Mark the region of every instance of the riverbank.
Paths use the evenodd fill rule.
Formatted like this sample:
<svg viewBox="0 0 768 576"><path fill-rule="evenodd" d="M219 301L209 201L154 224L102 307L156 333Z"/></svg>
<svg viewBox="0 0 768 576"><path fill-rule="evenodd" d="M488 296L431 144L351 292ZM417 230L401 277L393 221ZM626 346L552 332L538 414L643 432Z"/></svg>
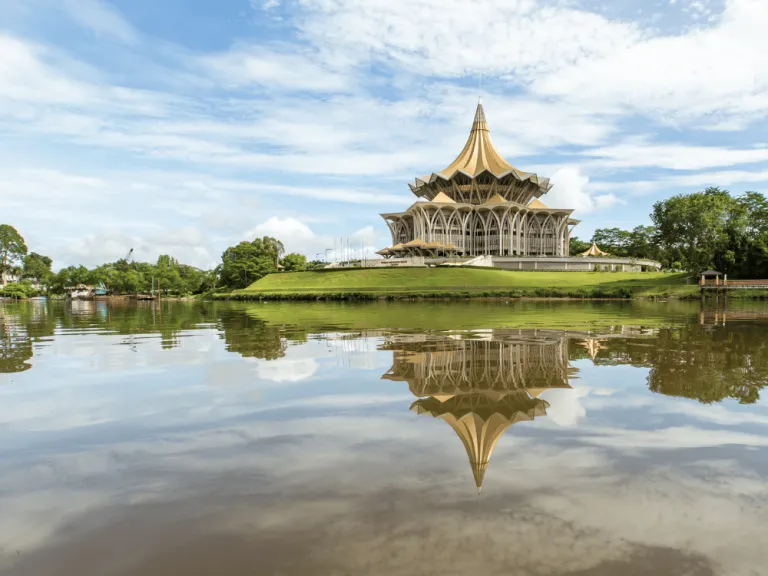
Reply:
<svg viewBox="0 0 768 576"><path fill-rule="evenodd" d="M266 276L245 289L214 295L216 299L237 300L359 300L433 298L527 298L616 299L697 299L701 297L699 287L684 274L651 272L633 273L609 272L525 272L483 268L447 268L350 269L274 274ZM761 297L758 293L750 297Z"/></svg>

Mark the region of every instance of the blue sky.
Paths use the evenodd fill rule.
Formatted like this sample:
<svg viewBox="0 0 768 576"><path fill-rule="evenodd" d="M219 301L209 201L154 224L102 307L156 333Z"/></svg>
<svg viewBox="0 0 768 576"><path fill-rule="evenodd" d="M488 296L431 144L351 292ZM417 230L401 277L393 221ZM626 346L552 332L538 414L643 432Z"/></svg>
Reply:
<svg viewBox="0 0 768 576"><path fill-rule="evenodd" d="M577 236L588 238L596 227L646 224L653 201L716 184L737 192L768 188L768 65L768 11L765 0L632 0L608 2L569 0L406 0L113 0L0 0L0 220L17 226L33 250L53 256L57 267L74 263L94 264L122 257L133 246L137 259L150 260L169 252L194 265L212 266L227 245L262 234L277 235L290 249L313 257L345 235L373 251L390 243L381 213L404 209L414 201L406 182L449 165L464 144L480 94L497 148L512 165L553 179L555 187L543 200L550 206L576 208Z"/></svg>

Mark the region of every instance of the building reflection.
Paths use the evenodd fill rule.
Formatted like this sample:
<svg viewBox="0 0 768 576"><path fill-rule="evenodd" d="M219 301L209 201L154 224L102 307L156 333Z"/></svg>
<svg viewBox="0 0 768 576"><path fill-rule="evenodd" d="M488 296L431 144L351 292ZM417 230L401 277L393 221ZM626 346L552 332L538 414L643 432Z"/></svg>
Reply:
<svg viewBox="0 0 768 576"><path fill-rule="evenodd" d="M483 339L474 339L473 335L441 337L426 335L398 335L387 340L380 348L393 351L393 365L381 378L408 383L410 391L418 398L411 406L412 411L444 420L457 434L467 453L477 488L481 489L494 447L507 429L514 424L545 416L551 404L538 396L550 389L571 389L569 379L577 372L569 363L567 338L564 332L518 331L493 331L484 335Z"/></svg>

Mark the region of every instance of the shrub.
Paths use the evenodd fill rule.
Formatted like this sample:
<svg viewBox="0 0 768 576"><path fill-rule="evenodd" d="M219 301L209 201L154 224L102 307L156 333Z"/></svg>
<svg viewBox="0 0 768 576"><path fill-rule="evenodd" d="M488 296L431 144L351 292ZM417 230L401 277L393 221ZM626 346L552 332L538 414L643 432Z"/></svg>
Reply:
<svg viewBox="0 0 768 576"><path fill-rule="evenodd" d="M0 287L0 296L8 298L24 299L28 298L33 291L31 285L19 283L7 283L4 287Z"/></svg>

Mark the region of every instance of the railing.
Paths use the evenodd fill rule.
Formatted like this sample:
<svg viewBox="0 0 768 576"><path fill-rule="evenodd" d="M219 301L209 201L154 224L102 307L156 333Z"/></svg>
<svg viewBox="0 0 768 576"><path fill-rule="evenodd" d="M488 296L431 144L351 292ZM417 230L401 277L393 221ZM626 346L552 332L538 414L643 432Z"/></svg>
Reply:
<svg viewBox="0 0 768 576"><path fill-rule="evenodd" d="M701 288L744 289L768 289L768 279L733 280L729 279L723 280L707 279L700 283Z"/></svg>
<svg viewBox="0 0 768 576"><path fill-rule="evenodd" d="M726 284L728 286L755 286L768 287L768 280L728 280Z"/></svg>

